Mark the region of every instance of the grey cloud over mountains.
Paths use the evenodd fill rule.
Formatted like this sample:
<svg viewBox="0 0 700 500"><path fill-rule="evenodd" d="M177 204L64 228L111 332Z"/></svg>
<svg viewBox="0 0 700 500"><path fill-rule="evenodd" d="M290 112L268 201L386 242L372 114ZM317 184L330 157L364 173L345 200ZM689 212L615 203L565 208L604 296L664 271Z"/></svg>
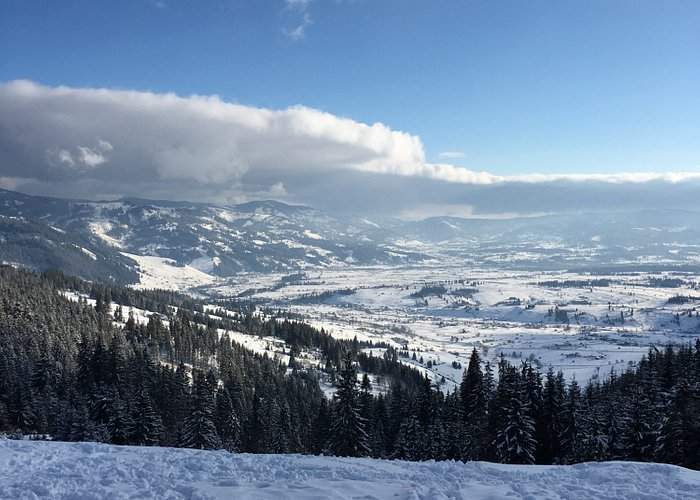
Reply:
<svg viewBox="0 0 700 500"><path fill-rule="evenodd" d="M691 207L700 192L700 173L670 173L582 174L501 176L428 161L420 138L379 123L370 125L302 106L273 110L225 102L215 96L189 96L109 89L49 87L26 81L15 81L0 85L0 185L32 193L88 198L128 196L234 202L258 198L273 198L336 210L398 214L425 205L433 214L440 207L468 207L469 213L523 213L610 208L630 208L657 203L661 206Z"/></svg>

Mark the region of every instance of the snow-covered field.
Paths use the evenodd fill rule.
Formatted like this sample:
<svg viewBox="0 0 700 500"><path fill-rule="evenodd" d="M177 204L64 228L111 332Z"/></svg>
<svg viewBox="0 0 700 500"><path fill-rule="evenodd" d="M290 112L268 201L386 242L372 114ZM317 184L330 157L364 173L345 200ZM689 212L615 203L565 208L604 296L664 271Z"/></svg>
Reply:
<svg viewBox="0 0 700 500"><path fill-rule="evenodd" d="M190 291L201 297L220 298L238 298L298 314L303 320L340 338L379 341L392 345L409 354L402 361L427 374L446 390L452 390L459 381L473 347L494 364L501 355L515 364L527 359L544 371L551 367L584 384L591 379L607 377L611 371L621 372L641 358L652 346L662 347L669 343L686 343L700 336L700 276L686 273L648 273L644 272L607 275L552 271L542 272L492 268L476 268L448 262L416 266L386 266L309 270L302 274L246 273L227 279L216 278L190 266L179 267L160 257L140 257L129 255L139 260L142 288L156 287ZM284 349L271 348L269 338L263 343L237 338L254 349L285 357ZM688 297L686 303L669 303L669 298ZM431 287L444 287L442 291L431 291ZM552 282L565 282L567 286L558 286Z"/></svg>
<svg viewBox="0 0 700 500"><path fill-rule="evenodd" d="M444 388L450 390L459 380L473 348L479 349L484 357L494 362L502 355L515 364L528 359L545 371L550 366L584 383L594 377L605 377L613 370L620 372L647 352L650 347L691 341L700 335L700 291L696 291L698 275L631 273L605 276L566 272L541 272L470 268L442 265L438 266L386 267L307 271L304 279L286 282L282 275L249 275L215 284L208 288L212 296L232 296L244 292L245 297L299 314L304 320L341 338L381 341L408 351L409 357L401 360L429 374L435 381L444 381ZM674 304L667 301L676 296L691 297L687 303ZM429 287L445 287L441 292L431 291ZM567 286L556 286L553 281L566 282Z"/></svg>
<svg viewBox="0 0 700 500"><path fill-rule="evenodd" d="M439 500L444 499L483 500L487 499L574 500L595 499L624 500L697 499L700 488L700 472L662 464L621 462L591 463L568 466L518 466L487 463L435 462L416 463L396 461L289 455L253 455L165 448L127 447L90 443L69 443L0 440L0 498L10 500L50 499L54 500L141 499L179 500L252 499L260 500L355 499L422 499Z"/></svg>
<svg viewBox="0 0 700 500"><path fill-rule="evenodd" d="M177 266L174 260L155 256L143 256L122 252L123 255L136 261L138 265L140 281L137 288L151 289L153 288L183 290L200 285L209 285L215 282L216 278L191 265Z"/></svg>

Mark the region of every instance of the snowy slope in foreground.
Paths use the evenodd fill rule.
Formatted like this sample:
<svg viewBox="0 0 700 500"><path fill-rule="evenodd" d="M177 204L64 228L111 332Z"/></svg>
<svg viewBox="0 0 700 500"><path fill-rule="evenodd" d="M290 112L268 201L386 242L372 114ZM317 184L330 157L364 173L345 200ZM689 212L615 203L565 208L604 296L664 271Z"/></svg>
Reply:
<svg viewBox="0 0 700 500"><path fill-rule="evenodd" d="M226 453L162 448L122 447L90 443L61 443L0 440L0 499L136 499L299 499L503 499L696 499L700 486L700 473L669 465L622 462L580 464L573 466L508 466L481 462L473 463L433 462L415 463L366 459L351 459L290 455L234 455Z"/></svg>

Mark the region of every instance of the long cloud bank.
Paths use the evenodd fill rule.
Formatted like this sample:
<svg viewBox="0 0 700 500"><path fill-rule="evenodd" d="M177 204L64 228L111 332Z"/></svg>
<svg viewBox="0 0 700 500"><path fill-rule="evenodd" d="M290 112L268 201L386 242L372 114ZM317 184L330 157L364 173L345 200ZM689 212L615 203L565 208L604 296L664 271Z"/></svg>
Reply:
<svg viewBox="0 0 700 500"><path fill-rule="evenodd" d="M620 185L647 183L671 184L700 181L699 172L588 174L535 174L504 176L471 170L448 164L428 163L422 142L416 135L393 130L380 122L370 125L302 106L273 110L226 102L215 96L181 96L138 91L44 86L30 81L16 81L0 84L0 186L47 192L60 195L88 197L131 195L233 201L263 197L272 197L315 204L314 189L346 190L356 200L372 201L363 192L375 194L376 189L362 191L364 185L379 182L397 204L446 202L453 205L473 202L475 190L519 184ZM407 183L400 178L416 179Z"/></svg>

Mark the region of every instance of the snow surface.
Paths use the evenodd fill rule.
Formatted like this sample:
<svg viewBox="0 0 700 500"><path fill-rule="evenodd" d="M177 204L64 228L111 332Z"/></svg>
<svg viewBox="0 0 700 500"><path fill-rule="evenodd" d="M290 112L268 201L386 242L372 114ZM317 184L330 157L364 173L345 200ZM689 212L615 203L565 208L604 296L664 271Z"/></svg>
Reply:
<svg viewBox="0 0 700 500"><path fill-rule="evenodd" d="M693 284L700 281L698 275L675 273L636 273L604 275L570 272L546 272L485 269L440 264L433 266L379 266L349 269L307 270L304 279L279 286L282 274L250 274L219 281L209 288L211 295L229 296L250 289L259 290L249 298L264 301L274 308L287 310L302 317L304 321L338 338L379 341L407 350L410 357L401 360L428 375L446 391L452 391L459 382L472 350L477 347L483 358L497 364L501 354L516 365L529 359L544 372L550 367L562 371L568 380L574 377L581 383L606 378L611 372L622 373L647 353L651 345L660 346L693 342L700 334L700 293ZM427 285L445 285L447 293L419 298L412 295ZM650 279L682 278L679 287L661 288L651 285ZM568 311L571 320L569 325L557 321L551 312L557 307ZM581 285L558 288L545 283L555 281L580 281ZM671 304L668 299L678 296L699 297L685 304ZM608 278L610 286L590 286L582 283ZM297 300L322 293L331 295L318 300ZM350 289L355 293L332 293ZM618 321L624 312L624 322Z"/></svg>
<svg viewBox="0 0 700 500"><path fill-rule="evenodd" d="M89 230L103 241L109 245L118 248L123 248L123 242L120 240L115 238L108 233L113 229L112 223L104 220L97 220L89 223Z"/></svg>
<svg viewBox="0 0 700 500"><path fill-rule="evenodd" d="M157 288L162 289L173 289L177 290L190 288L203 285L209 285L215 282L216 278L189 265L178 266L174 260L166 258L154 256L144 256L122 252L123 255L136 261L139 268L139 275L140 281L136 288L149 289Z"/></svg>
<svg viewBox="0 0 700 500"><path fill-rule="evenodd" d="M80 500L95 499L179 499L202 500L231 499L281 500L332 499L464 499L475 500L498 499L601 499L620 500L697 499L700 488L700 472L663 464L620 462L578 464L571 466L516 466L477 462L413 462L290 455L257 455L151 447L125 447L103 444L0 440L0 498L18 500L33 499Z"/></svg>

